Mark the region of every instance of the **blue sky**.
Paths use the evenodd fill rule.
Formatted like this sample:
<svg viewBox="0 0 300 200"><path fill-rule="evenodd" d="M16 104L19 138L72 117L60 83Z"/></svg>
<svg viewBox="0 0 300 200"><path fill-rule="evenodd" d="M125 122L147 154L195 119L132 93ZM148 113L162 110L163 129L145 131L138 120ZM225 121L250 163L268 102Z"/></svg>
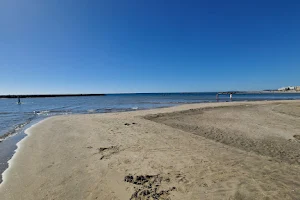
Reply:
<svg viewBox="0 0 300 200"><path fill-rule="evenodd" d="M1 0L0 5L0 94L65 93L108 93L131 92L178 92L201 91L246 90L267 89L290 85L300 85L300 1L232 0L181 1L157 0L146 1L116 0L63 1L53 0Z"/></svg>

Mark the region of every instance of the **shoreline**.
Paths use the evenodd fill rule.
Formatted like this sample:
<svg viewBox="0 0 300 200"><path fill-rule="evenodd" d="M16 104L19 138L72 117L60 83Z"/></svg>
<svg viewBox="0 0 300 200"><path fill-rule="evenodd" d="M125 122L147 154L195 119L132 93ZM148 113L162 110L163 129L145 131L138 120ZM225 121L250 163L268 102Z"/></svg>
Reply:
<svg viewBox="0 0 300 200"><path fill-rule="evenodd" d="M47 117L49 118L42 119L42 120L37 122L37 123L32 124L29 128L25 129L24 132L26 135L25 137L18 142L16 144L17 148L15 149L13 154L10 160L8 160L8 167L3 172L1 175L2 177L2 182L0 184L0 189L3 184L4 184L5 180L5 176L8 172L9 174L10 167L13 163L13 162L16 158L18 154L16 153L21 150L22 146L21 146L28 137L29 139L30 133L30 129L31 129L43 122L48 120L49 119L53 117Z"/></svg>
<svg viewBox="0 0 300 200"><path fill-rule="evenodd" d="M0 145L1 150L3 151L0 156L0 160L2 165L0 169L0 187L3 181L3 174L9 167L9 162L13 157L18 149L18 143L19 143L25 139L25 138L29 135L25 132L33 126L49 118L53 117L54 116L50 116L45 118L45 117L38 119L34 119L28 122L23 123L16 126L16 129L13 129L8 132L10 134L4 134L5 137L1 140Z"/></svg>
<svg viewBox="0 0 300 200"><path fill-rule="evenodd" d="M246 105L264 105L279 104L298 103L300 100L281 100L277 101L258 101L236 102L231 102L209 103L187 104L172 107L151 109L149 110L144 110L116 113L87 114L85 115L78 114L63 116L54 116L46 118L39 122L32 125L32 126L25 130L26 137L17 143L17 148L13 156L8 162L9 166L3 173L3 181L0 185L0 194L1 192L1 188L6 187L7 183L11 177L14 169L18 164L18 160L24 160L24 154L23 159L21 154L25 149L29 149L24 146L24 143L32 143L31 138L35 136L32 135L35 134L41 130L46 129L42 125L46 126L48 121L53 121L50 123L56 123L60 120L77 120L78 118L82 118L102 120L113 119L120 120L126 124L122 117L127 116L131 119L135 119L135 118L144 122L141 118L141 116L154 115L159 115L163 114L167 115L178 112L183 112L189 110L210 108L214 109L218 108L227 107L228 108L233 107L233 108L239 105L245 106ZM119 146L117 150L113 148L113 154L118 153L120 147ZM164 126L162 126L165 130L170 130ZM60 146L64 149L66 147ZM128 125L129 127L133 125ZM151 131L150 129L147 131ZM73 130L76 131L76 129Z"/></svg>
<svg viewBox="0 0 300 200"><path fill-rule="evenodd" d="M9 99L14 98L14 99L21 98L44 98L61 97L75 97L96 96L104 96L107 94L30 94L26 95L23 94L19 95L0 95L0 99L2 98L6 99L5 98Z"/></svg>
<svg viewBox="0 0 300 200"><path fill-rule="evenodd" d="M4 177L7 172L8 174L7 170L8 172L11 164L12 165L13 160L16 156L17 153L21 147L22 142L28 138L30 134L30 129L31 129L43 122L51 118L56 117L63 116L61 115L57 115L55 116L50 116L39 120L31 125L30 124L30 123L25 125L30 125L29 127L22 131L25 135L21 140L16 143L16 148L12 154L11 158L7 161L8 167L1 173L2 182L0 182L0 189L4 182L5 178ZM190 103L179 105L168 107L164 107L148 109L138 110L124 111L120 112L100 113L79 113L69 114L66 116L79 115L90 115L107 114L122 113L126 112L128 113L132 112L145 111L154 111L158 110L171 108L183 106L188 105L209 104L228 103L234 103L232 102L205 102L201 103ZM13 134L6 137L1 141L1 142L10 137L12 137L15 135ZM258 101L249 101L252 102L256 102L267 101L265 100L262 100ZM249 102L247 101L239 101L239 103L242 102ZM292 101L290 100L283 100L286 101Z"/></svg>
<svg viewBox="0 0 300 200"><path fill-rule="evenodd" d="M128 113L132 112L147 111L153 111L171 108L184 106L189 105L197 105L210 104L229 103L238 103L236 104L243 103L247 103L270 102L275 102L273 103L280 102L287 102L292 101L290 102L296 101L300 101L300 100L293 100L287 99L289 100L260 100L248 101L250 100L242 101L237 101L229 102L231 101L219 102L213 102L193 103L189 103L178 105L167 107L163 107L148 109L137 110L123 111L103 113L75 113L66 115L66 116L79 115L90 115L109 114L124 113L124 112ZM43 122L51 118L63 116L61 115L57 115L53 116L50 116L36 121L38 122L31 121L30 123L26 124L25 123L25 127L29 125L31 125L30 126L22 131L26 136L15 144L17 147L13 154L10 160L8 160L8 165L11 160L12 160L16 153L19 148L19 144L24 140L30 135L30 129L31 129ZM14 134L9 134L9 136L4 138L1 142L5 141L7 138L15 136L15 132ZM209 105L208 108L216 108L212 105ZM3 175L5 171L7 171L8 167L2 174ZM1 181L0 183L0 187L1 187L2 183ZM225 105L228 106L232 106L230 105ZM279 93L281 93L280 90Z"/></svg>

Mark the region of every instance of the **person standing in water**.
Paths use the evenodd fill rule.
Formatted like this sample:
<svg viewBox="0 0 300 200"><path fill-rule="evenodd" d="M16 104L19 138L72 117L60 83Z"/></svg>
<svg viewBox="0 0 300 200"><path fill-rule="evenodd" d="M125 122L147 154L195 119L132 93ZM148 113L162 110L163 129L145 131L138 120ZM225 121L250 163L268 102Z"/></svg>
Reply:
<svg viewBox="0 0 300 200"><path fill-rule="evenodd" d="M230 94L230 100L232 100L232 96L233 96L231 92Z"/></svg>

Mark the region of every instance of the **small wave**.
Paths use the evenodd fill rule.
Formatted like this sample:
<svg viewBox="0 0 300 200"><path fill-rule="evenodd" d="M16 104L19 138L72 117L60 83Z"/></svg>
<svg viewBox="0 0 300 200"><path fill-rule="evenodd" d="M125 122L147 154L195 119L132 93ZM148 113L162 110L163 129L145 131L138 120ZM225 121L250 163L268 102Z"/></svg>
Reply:
<svg viewBox="0 0 300 200"><path fill-rule="evenodd" d="M140 104L167 104L171 102L150 102L144 101L142 102L137 102Z"/></svg>
<svg viewBox="0 0 300 200"><path fill-rule="evenodd" d="M34 114L41 115L47 115L51 112L47 110L43 111L34 111Z"/></svg>
<svg viewBox="0 0 300 200"><path fill-rule="evenodd" d="M148 101L139 102L139 104L154 104L152 105L161 104L167 105L174 104L186 104L193 103L197 103L201 102L200 100L198 101L174 101L158 102L146 102Z"/></svg>
<svg viewBox="0 0 300 200"><path fill-rule="evenodd" d="M134 110L138 110L140 108L138 107L133 107L130 109Z"/></svg>
<svg viewBox="0 0 300 200"><path fill-rule="evenodd" d="M0 136L0 142L1 142L8 138L9 137L10 137L20 132L24 127L25 126L29 124L33 119L34 118L29 118L26 122L18 124L19 125L13 126L15 127L11 130Z"/></svg>
<svg viewBox="0 0 300 200"><path fill-rule="evenodd" d="M0 115L5 115L12 114L14 112L0 112Z"/></svg>
<svg viewBox="0 0 300 200"><path fill-rule="evenodd" d="M50 116L64 114L71 114L73 113L69 110L47 110L43 111L36 111L32 112L36 115L41 116Z"/></svg>

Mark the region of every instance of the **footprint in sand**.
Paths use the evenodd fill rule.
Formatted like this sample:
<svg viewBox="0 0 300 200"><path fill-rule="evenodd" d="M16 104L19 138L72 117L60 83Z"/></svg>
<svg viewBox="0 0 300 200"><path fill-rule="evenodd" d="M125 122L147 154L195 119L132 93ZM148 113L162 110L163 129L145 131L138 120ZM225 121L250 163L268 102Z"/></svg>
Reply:
<svg viewBox="0 0 300 200"><path fill-rule="evenodd" d="M295 135L293 136L296 140L300 141L300 135Z"/></svg>
<svg viewBox="0 0 300 200"><path fill-rule="evenodd" d="M98 154L99 154L103 155L100 157L100 160L107 159L109 158L114 154L118 153L120 150L118 146L112 146L108 147L104 147L98 148Z"/></svg>
<svg viewBox="0 0 300 200"><path fill-rule="evenodd" d="M133 124L127 123L123 124L126 126L135 125L137 124L135 122L131 123Z"/></svg>
<svg viewBox="0 0 300 200"><path fill-rule="evenodd" d="M169 182L171 180L167 177L168 178L163 178L162 176L158 175L143 175L139 176L127 175L129 176L125 176L124 181L135 185L135 191L132 195L130 199L131 200L150 199L150 198L155 199L167 200L170 193L172 191L176 190L175 186L167 190L160 190L160 187L163 181Z"/></svg>

